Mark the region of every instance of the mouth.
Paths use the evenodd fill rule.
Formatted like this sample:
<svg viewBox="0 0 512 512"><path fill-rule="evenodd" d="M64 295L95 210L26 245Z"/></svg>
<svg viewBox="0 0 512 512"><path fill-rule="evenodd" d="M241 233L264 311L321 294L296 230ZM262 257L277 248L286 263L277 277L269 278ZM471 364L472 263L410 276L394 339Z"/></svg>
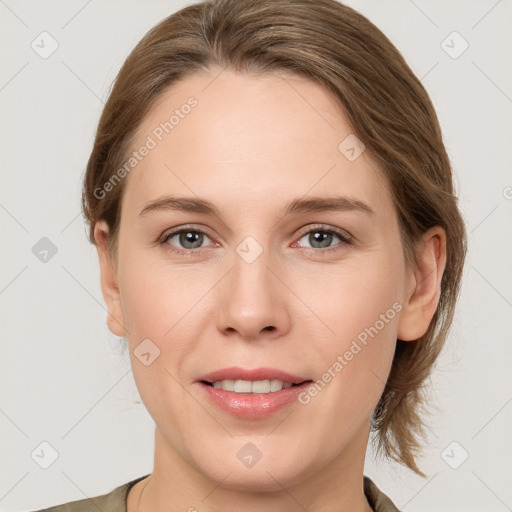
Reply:
<svg viewBox="0 0 512 512"><path fill-rule="evenodd" d="M236 367L216 371L202 377L197 381L209 401L225 412L238 417L248 419L259 419L267 417L296 401L299 394L307 388L313 381L306 378L276 369L267 368L245 369Z"/></svg>
<svg viewBox="0 0 512 512"><path fill-rule="evenodd" d="M205 384L214 388L236 393L253 394L263 394L279 392L279 391L303 384L305 382L312 382L310 381L306 381L299 383L295 383L283 381L277 379L252 381L239 379L235 380L218 380L213 382L201 381Z"/></svg>

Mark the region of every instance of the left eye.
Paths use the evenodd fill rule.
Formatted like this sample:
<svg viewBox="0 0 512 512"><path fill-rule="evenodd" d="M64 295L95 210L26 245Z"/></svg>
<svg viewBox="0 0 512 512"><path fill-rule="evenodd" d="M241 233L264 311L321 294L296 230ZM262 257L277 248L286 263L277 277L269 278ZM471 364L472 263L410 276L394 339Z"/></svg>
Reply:
<svg viewBox="0 0 512 512"><path fill-rule="evenodd" d="M349 238L341 233L330 229L323 229L317 228L312 230L311 230L304 234L299 241L305 238L313 249L327 249L331 248L331 244L336 237L343 243L350 243Z"/></svg>

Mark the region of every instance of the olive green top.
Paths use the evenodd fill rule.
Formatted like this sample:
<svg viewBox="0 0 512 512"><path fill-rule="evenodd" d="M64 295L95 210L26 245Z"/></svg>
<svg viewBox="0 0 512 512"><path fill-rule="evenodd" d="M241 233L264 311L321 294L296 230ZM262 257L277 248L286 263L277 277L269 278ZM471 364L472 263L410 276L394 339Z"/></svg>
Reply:
<svg viewBox="0 0 512 512"><path fill-rule="evenodd" d="M126 512L126 502L129 490L139 481L150 475L144 475L122 485L108 493L100 496L74 501L34 512ZM399 510L385 494L381 492L369 477L364 476L364 491L370 505L375 512L400 512Z"/></svg>

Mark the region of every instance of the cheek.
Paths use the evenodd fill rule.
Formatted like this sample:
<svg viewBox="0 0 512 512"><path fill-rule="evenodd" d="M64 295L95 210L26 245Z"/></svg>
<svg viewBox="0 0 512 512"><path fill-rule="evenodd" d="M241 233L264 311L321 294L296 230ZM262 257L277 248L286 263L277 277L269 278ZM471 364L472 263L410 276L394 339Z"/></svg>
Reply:
<svg viewBox="0 0 512 512"><path fill-rule="evenodd" d="M207 302L205 295L215 283L216 274L211 270L201 271L191 266L187 267L166 263L161 255L157 258L147 252L133 249L131 253L126 249L124 260L119 268L121 295L125 319L129 329L128 340L134 377L141 396L147 408L153 414L163 414L170 408L164 397L172 396L172 408L182 408L186 407L177 379L185 384L190 371L191 357L198 352L201 341L201 333L207 329L207 322L212 322L212 314L204 315L204 306ZM138 357L149 352L150 365L145 366Z"/></svg>
<svg viewBox="0 0 512 512"><path fill-rule="evenodd" d="M316 402L327 405L330 414L341 416L347 411L366 419L376 405L384 388L394 355L398 319L402 306L400 302L400 291L403 281L403 275L400 254L376 258L368 256L345 266L338 266L335 270L323 271L303 280L297 294L302 294L304 300L315 314L308 317L316 326L316 346L310 355L319 371L316 390L312 389L312 395L304 396L304 402L316 400L316 394L324 396ZM310 327L309 332L315 331Z"/></svg>
<svg viewBox="0 0 512 512"><path fill-rule="evenodd" d="M334 265L319 265L315 271L310 268L297 268L288 278L293 284L293 290L307 308L303 308L309 322L317 322L317 333L321 333L324 339L350 340L366 328L371 326L397 302L401 299L400 291L403 287L403 269L400 254L380 253L363 254L346 261L338 262ZM389 313L395 318L394 310Z"/></svg>
<svg viewBox="0 0 512 512"><path fill-rule="evenodd" d="M172 437L180 445L186 423L177 422L176 418L189 418L197 405L183 389L182 385L187 383L184 375L190 354L197 350L198 337L197 332L201 325L200 308L196 305L209 287L199 272L163 264L161 259L157 263L143 251L125 252L125 258L119 268L120 284L123 309L129 328L128 338L133 375L141 398L156 424L172 431Z"/></svg>
<svg viewBox="0 0 512 512"><path fill-rule="evenodd" d="M210 287L208 274L199 269L167 263L157 247L146 251L134 250L130 253L127 247L127 255L120 266L120 275L121 297L124 313L131 328L129 333L134 339L142 336L164 341L174 330L178 330L189 321L189 315L201 298Z"/></svg>

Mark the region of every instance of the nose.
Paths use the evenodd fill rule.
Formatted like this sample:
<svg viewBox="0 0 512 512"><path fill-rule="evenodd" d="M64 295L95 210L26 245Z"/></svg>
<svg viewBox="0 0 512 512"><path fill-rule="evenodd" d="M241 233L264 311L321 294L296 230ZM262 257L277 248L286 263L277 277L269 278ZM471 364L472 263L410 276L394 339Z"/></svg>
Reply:
<svg viewBox="0 0 512 512"><path fill-rule="evenodd" d="M287 302L292 294L287 289L281 278L276 277L280 275L279 268L270 256L268 251L264 250L253 262L235 253L233 268L222 282L217 317L217 327L221 332L234 338L240 338L253 341L275 339L284 335L290 328L290 316Z"/></svg>

